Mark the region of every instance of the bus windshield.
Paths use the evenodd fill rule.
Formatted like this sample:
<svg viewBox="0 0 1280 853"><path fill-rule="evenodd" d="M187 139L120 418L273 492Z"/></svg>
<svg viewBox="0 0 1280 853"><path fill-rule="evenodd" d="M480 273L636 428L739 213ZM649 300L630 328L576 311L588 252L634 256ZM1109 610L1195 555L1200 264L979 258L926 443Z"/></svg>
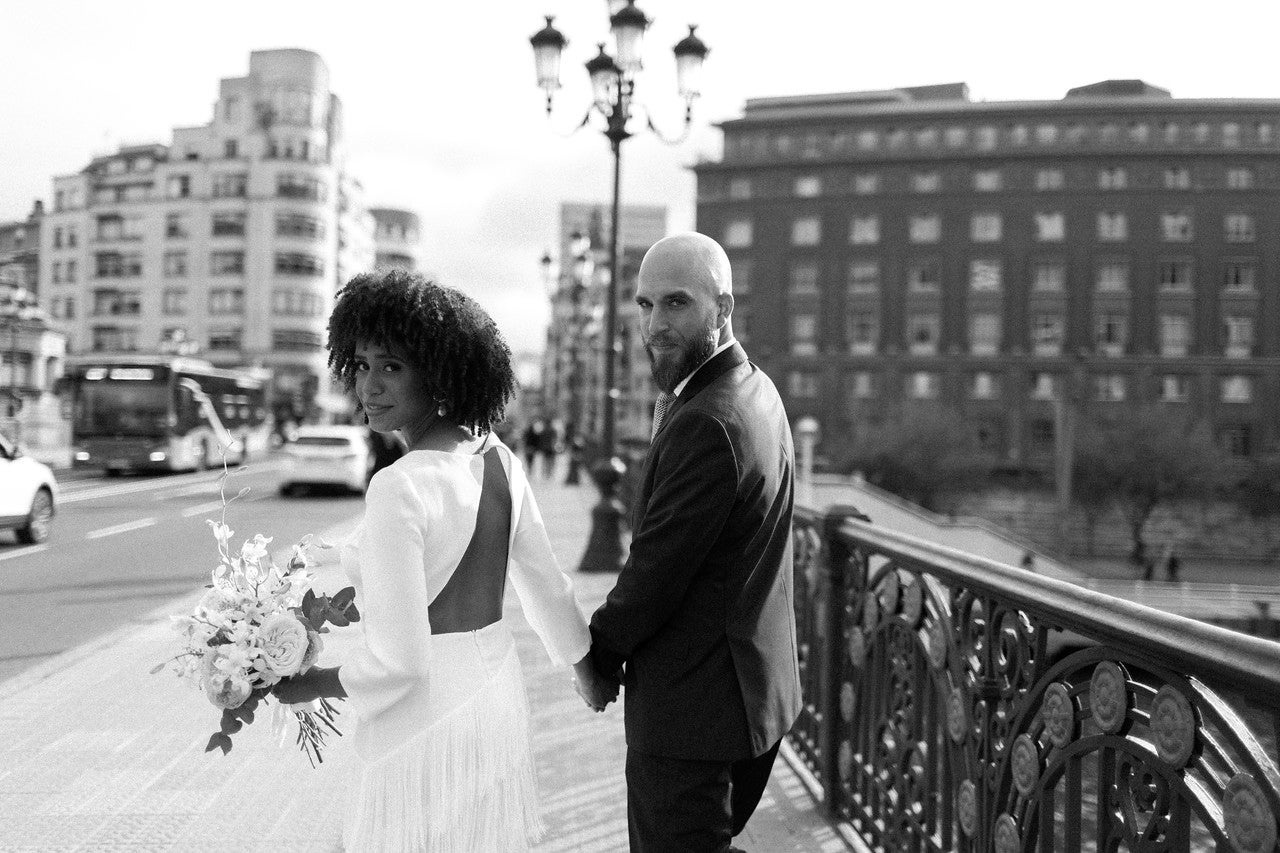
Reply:
<svg viewBox="0 0 1280 853"><path fill-rule="evenodd" d="M75 433L82 436L101 435L163 436L170 430L171 395L167 381L152 382L99 380L80 384L75 413Z"/></svg>

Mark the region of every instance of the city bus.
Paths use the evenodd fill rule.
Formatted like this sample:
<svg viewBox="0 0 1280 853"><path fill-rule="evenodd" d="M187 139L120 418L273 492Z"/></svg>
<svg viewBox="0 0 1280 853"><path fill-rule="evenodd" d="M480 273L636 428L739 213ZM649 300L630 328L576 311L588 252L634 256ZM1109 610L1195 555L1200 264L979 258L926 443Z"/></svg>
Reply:
<svg viewBox="0 0 1280 853"><path fill-rule="evenodd" d="M262 369L223 369L199 359L182 356L133 356L72 357L65 377L71 394L73 459L76 467L104 468L108 475L137 470L201 470L242 461L269 448L268 395L269 372Z"/></svg>

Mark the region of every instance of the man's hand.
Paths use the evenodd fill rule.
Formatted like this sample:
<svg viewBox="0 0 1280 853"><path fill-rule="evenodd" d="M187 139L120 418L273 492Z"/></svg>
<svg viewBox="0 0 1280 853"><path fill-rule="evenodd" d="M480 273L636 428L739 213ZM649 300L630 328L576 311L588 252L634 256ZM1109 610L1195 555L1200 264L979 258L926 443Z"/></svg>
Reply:
<svg viewBox="0 0 1280 853"><path fill-rule="evenodd" d="M592 664L590 653L574 665L575 676L574 681L575 689L589 707L598 712L602 711L617 698L620 686L619 681L609 679L597 673Z"/></svg>
<svg viewBox="0 0 1280 853"><path fill-rule="evenodd" d="M296 676L285 678L272 687L271 691L275 698L283 704L303 704L319 698L345 698L346 694L341 685L338 674L339 667L327 668L313 667L305 673Z"/></svg>

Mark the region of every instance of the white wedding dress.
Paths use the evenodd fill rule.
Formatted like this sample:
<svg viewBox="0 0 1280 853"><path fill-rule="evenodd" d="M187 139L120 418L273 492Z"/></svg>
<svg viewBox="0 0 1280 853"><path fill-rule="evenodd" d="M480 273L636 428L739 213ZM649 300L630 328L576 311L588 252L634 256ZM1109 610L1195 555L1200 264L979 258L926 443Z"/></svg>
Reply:
<svg viewBox="0 0 1280 853"><path fill-rule="evenodd" d="M343 547L342 561L356 588L362 634L351 657L341 665L340 678L357 718L352 734L358 777L351 780L342 831L346 851L438 851L442 853L501 853L525 850L541 831L528 726L529 714L520 664L509 626L502 619L478 630L432 634L427 607L443 591L475 533L485 473L484 456L417 449L376 474L368 489L364 519ZM511 520L506 573L527 618L556 664L568 666L588 653L589 630L577 606L570 579L559 569L525 474L511 451L491 436L510 491Z"/></svg>

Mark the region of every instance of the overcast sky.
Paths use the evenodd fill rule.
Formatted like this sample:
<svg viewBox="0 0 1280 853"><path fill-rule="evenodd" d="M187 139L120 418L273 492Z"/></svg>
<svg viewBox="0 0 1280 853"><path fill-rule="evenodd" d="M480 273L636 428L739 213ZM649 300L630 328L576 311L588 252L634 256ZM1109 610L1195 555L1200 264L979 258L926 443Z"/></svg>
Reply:
<svg viewBox="0 0 1280 853"><path fill-rule="evenodd" d="M206 5L137 0L126 3L15 0L4 5L0 75L0 220L24 217L34 198L50 198L50 176L78 171L91 157L126 142L171 141L172 127L208 123L220 78L246 75L250 50L297 46L319 52L329 66L332 90L344 101L349 167L364 184L370 204L412 208L424 218L427 263L446 282L472 293L493 313L517 351L538 349L547 315L537 260L554 242L560 201L608 201L611 163L604 136L588 129L563 137L582 117L588 101L584 63L607 36L606 0L366 0L342 3L287 0L228 0ZM677 148L640 135L624 145L623 201L668 204L673 230L694 225L692 162L721 153L715 122L740 115L745 98L965 81L981 100L1058 99L1071 87L1110 78L1142 78L1184 97L1280 97L1280 61L1275 0L1220 0L1216 3L1143 0L879 2L808 0L758 4L736 0L637 0L652 19L638 93L666 129L676 132L681 118L670 49L693 22L711 49L693 138ZM556 111L549 123L535 81L529 36L542 26L542 14L556 14L556 24L570 39Z"/></svg>

